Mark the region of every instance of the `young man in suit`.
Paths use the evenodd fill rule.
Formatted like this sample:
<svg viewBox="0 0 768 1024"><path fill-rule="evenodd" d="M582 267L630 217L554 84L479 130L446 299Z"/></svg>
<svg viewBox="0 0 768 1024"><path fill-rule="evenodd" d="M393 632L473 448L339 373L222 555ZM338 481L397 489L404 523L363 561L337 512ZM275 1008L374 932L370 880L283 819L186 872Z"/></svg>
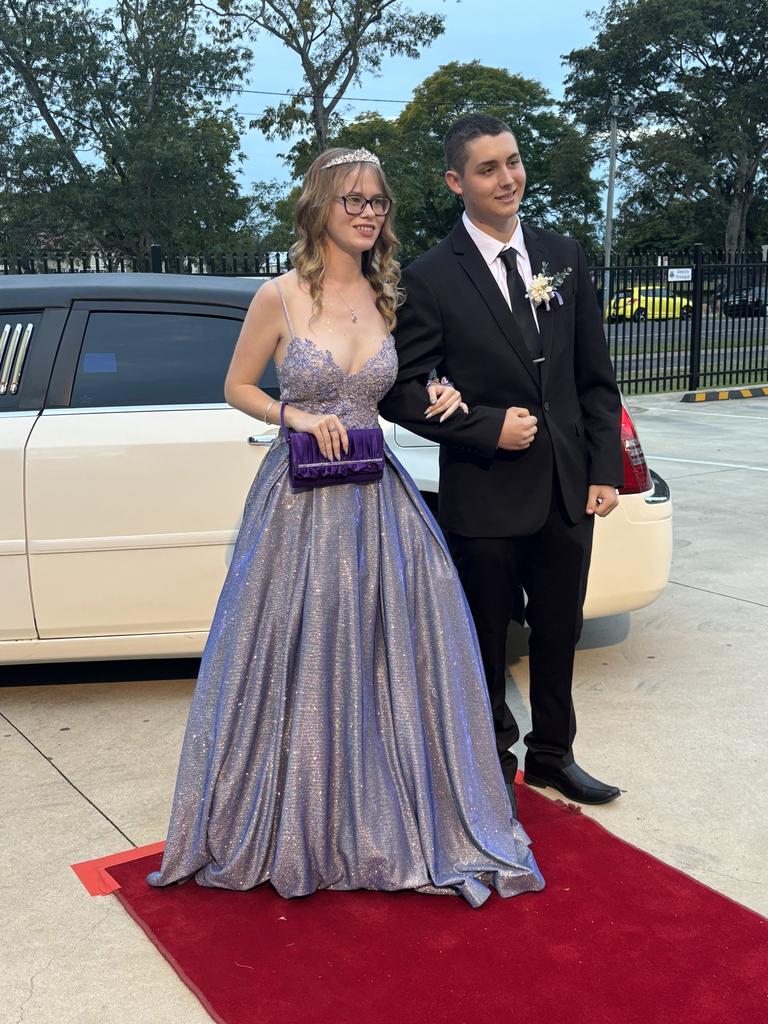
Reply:
<svg viewBox="0 0 768 1024"><path fill-rule="evenodd" d="M400 368L396 384L380 405L382 415L440 444L439 515L475 621L488 684L500 761L510 795L518 763L510 749L520 732L505 699L507 630L521 582L528 599L526 618L530 626L530 689L532 728L526 737L525 780L535 786L552 786L574 801L597 804L615 799L621 791L594 778L576 764L572 749L576 728L571 692L575 644L580 634L595 515L606 516L616 507L623 473L620 433L621 403L604 336L602 321L582 248L577 241L521 224L518 213L527 179L516 138L504 121L484 115L469 115L456 122L445 137L446 184L463 201L465 212L449 236L406 268L402 277L407 299L400 311L396 339ZM433 368L456 383L470 409L442 423L430 423L423 411L423 385ZM525 295L535 275L552 277L539 304Z"/></svg>

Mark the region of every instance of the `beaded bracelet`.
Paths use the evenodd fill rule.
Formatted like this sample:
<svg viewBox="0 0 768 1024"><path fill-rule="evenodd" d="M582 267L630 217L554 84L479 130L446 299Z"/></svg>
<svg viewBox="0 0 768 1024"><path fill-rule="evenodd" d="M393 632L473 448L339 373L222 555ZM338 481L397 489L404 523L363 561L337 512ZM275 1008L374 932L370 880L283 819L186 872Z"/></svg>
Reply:
<svg viewBox="0 0 768 1024"><path fill-rule="evenodd" d="M433 370L427 382L427 387L438 383L444 386L453 387L455 386L451 380L444 376L438 380L437 373Z"/></svg>

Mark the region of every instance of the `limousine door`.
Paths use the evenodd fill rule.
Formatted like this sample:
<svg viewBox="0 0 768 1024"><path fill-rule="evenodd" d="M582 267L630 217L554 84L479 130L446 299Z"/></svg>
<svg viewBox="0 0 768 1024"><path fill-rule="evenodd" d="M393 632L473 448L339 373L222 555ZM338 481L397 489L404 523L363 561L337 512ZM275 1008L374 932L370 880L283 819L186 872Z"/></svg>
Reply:
<svg viewBox="0 0 768 1024"><path fill-rule="evenodd" d="M42 325L43 313L39 310L0 311L0 642L34 639L36 634L28 571L24 500L24 454L26 445L42 407L42 399L50 370L50 359L62 323L56 311L49 311L44 329Z"/></svg>
<svg viewBox="0 0 768 1024"><path fill-rule="evenodd" d="M242 310L184 304L81 302L71 312L52 387L62 408L46 409L33 432L27 451L27 507L30 571L41 638L207 631L229 561L245 496L274 429L232 409L223 402L223 381L244 315Z"/></svg>

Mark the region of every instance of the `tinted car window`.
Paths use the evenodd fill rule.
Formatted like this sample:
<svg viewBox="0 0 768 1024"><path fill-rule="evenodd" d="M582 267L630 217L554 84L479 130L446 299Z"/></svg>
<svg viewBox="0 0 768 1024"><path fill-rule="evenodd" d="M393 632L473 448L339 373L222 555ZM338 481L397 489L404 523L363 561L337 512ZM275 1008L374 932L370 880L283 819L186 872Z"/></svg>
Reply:
<svg viewBox="0 0 768 1024"><path fill-rule="evenodd" d="M89 316L72 391L71 407L79 407L207 404L224 402L223 384L242 323L240 319L188 313L136 312L108 312L94 311ZM262 385L272 391L277 387L274 368L270 363Z"/></svg>

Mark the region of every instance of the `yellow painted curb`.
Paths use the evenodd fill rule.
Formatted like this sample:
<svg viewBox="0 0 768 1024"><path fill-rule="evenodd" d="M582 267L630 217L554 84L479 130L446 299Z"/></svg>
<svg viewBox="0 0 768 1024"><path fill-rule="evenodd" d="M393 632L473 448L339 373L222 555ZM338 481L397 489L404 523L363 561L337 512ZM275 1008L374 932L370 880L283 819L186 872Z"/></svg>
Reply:
<svg viewBox="0 0 768 1024"><path fill-rule="evenodd" d="M695 402L717 401L764 397L768 397L768 386L761 385L749 388L736 388L724 390L714 390L689 392L682 396L681 401L690 403Z"/></svg>

